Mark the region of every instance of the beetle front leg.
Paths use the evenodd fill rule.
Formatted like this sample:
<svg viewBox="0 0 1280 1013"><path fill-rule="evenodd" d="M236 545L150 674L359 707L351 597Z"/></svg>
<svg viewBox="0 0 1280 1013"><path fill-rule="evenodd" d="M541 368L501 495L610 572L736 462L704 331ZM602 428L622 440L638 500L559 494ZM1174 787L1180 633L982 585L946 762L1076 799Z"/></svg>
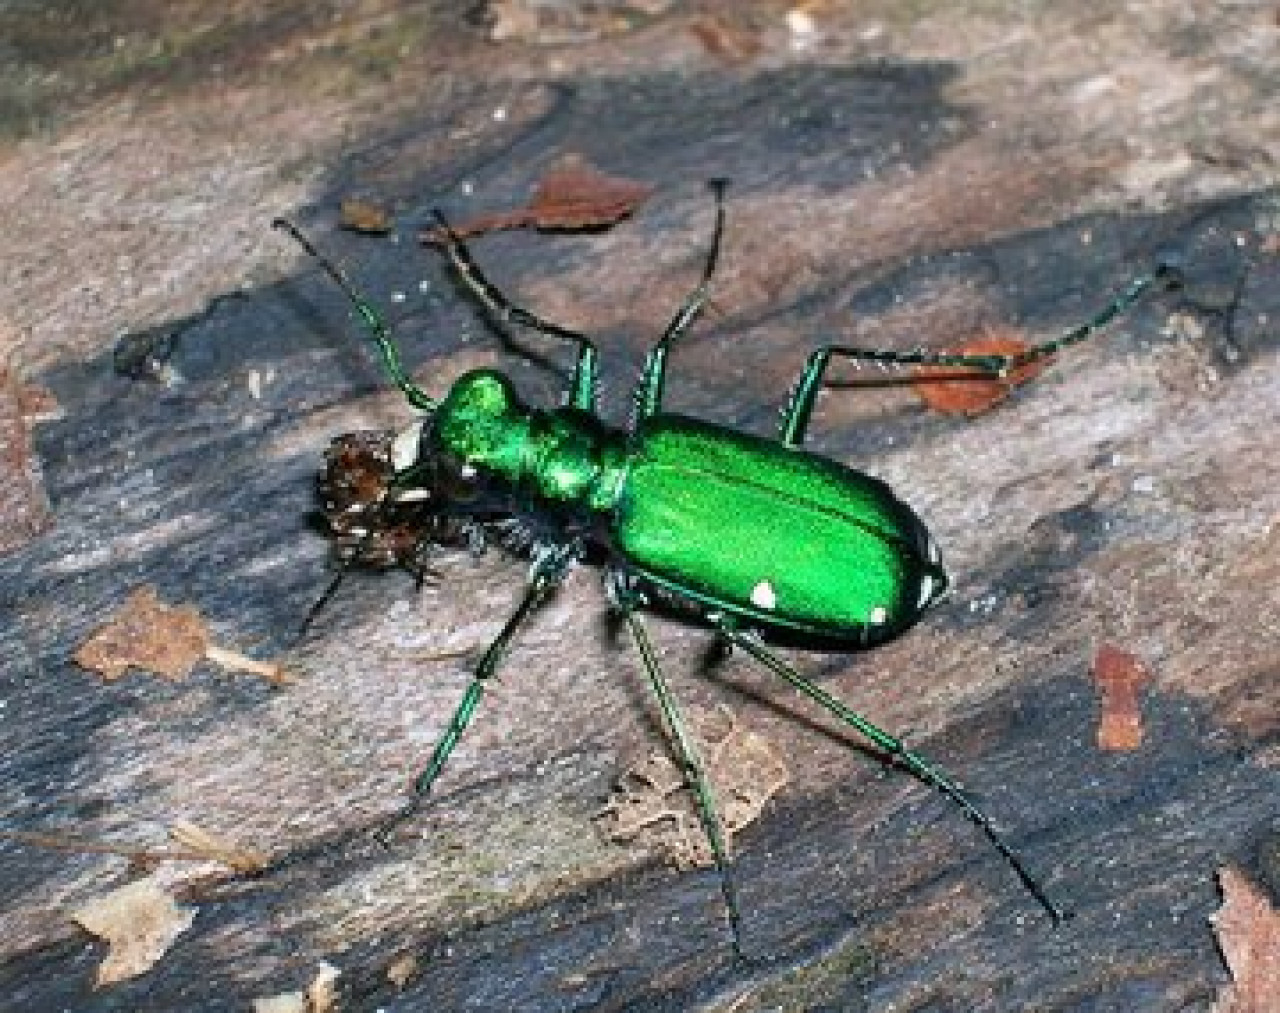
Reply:
<svg viewBox="0 0 1280 1013"><path fill-rule="evenodd" d="M477 664L471 681L436 746L426 766L415 779L411 797L405 805L380 825L376 833L377 838L386 844L391 831L420 810L453 751L467 729L484 694L487 684L508 652L512 639L527 619L557 588L577 556L578 546L573 543L563 545L545 546L537 552L524 595L516 610L508 619Z"/></svg>
<svg viewBox="0 0 1280 1013"><path fill-rule="evenodd" d="M625 575L615 571L609 575L607 588L612 605L623 615L640 654L650 685L659 704L687 782L695 797L698 814L708 841L719 878L730 928L732 947L736 959L745 960L741 945L740 916L723 827L714 790L677 702L659 668L654 650L646 630L635 609L638 596L627 584Z"/></svg>
<svg viewBox="0 0 1280 1013"><path fill-rule="evenodd" d="M855 712L835 696L801 675L767 649L756 635L741 631L722 618L716 625L730 641L841 721L863 735L895 763L899 764L925 783L936 789L961 809L968 819L979 828L1014 871L1025 888L1047 912L1056 927L1068 916L1048 896L1038 881L1028 870L1020 857L1002 838L989 818L973 804L951 778L919 754L908 750L903 742Z"/></svg>

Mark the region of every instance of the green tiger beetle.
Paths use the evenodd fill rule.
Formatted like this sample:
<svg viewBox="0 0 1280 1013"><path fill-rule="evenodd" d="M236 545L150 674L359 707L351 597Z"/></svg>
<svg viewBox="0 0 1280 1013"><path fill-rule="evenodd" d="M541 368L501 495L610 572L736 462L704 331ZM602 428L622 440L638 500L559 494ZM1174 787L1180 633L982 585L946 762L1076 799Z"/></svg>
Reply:
<svg viewBox="0 0 1280 1013"><path fill-rule="evenodd" d="M649 353L634 394L635 418L627 430L604 423L596 409L597 348L588 337L514 304L487 279L440 211L435 213L444 252L466 289L498 323L526 327L572 344L578 356L561 408L526 406L502 372L480 368L459 377L441 400L432 398L410 378L384 318L292 223L276 220L347 294L388 375L422 417L409 432L376 448L336 442L322 490L348 489L345 499L326 503L336 527L344 515L349 562L420 561L426 544L465 525L474 535L493 523L525 522L531 565L521 601L477 662L469 684L404 806L381 827L381 837L421 808L469 725L517 631L588 552L604 560L603 581L609 605L626 623L691 789L717 870L734 954L742 957L739 905L714 791L679 706L661 672L639 610L654 601L674 602L692 610L732 648L738 648L869 741L884 757L942 793L980 829L1056 926L1065 916L1011 846L949 775L799 672L765 645L771 634L812 639L829 648L852 650L877 646L902 634L945 594L949 581L938 547L919 517L880 480L802 448L818 393L833 359L965 368L998 378L1085 340L1126 311L1174 269L1166 264L1133 281L1088 323L1014 355L971 355L826 345L810 355L785 405L777 438L768 439L663 410L663 391L669 353L706 306L724 231L726 181L713 181L715 225L702 276ZM349 482L356 458L375 481ZM418 511L406 531L404 510Z"/></svg>

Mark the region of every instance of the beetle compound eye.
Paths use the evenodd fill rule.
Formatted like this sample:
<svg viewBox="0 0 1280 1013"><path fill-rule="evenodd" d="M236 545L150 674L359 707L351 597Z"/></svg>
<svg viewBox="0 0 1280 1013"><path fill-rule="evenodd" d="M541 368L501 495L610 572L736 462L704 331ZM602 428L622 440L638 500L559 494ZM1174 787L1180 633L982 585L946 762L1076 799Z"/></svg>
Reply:
<svg viewBox="0 0 1280 1013"><path fill-rule="evenodd" d="M437 460L437 468L434 483L440 494L445 500L456 503L464 503L471 502L481 497L487 486L485 476L477 466L466 460L450 455L441 455Z"/></svg>

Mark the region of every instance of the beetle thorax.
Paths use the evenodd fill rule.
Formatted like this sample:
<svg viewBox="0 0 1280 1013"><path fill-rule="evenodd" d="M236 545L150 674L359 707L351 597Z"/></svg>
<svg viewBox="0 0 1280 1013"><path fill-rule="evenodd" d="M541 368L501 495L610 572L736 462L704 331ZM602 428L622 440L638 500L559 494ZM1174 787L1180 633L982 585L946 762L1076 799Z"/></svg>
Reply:
<svg viewBox="0 0 1280 1013"><path fill-rule="evenodd" d="M520 401L508 378L494 370L475 370L458 379L437 411L433 434L440 448L464 464L541 498L596 511L609 510L616 501L625 472L625 434L609 428L588 412L565 408L552 411L532 410Z"/></svg>

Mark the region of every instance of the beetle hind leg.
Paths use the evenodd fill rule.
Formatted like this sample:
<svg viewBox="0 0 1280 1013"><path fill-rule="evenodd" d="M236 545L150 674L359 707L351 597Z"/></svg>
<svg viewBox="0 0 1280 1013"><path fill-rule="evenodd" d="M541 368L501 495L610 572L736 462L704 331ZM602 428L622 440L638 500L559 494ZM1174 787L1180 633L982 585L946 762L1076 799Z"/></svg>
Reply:
<svg viewBox="0 0 1280 1013"><path fill-rule="evenodd" d="M746 961L741 944L741 921L735 886L725 840L725 835L713 787L678 704L659 668L652 643L636 610L639 598L622 573L614 571L609 574L606 588L611 604L623 616L641 657L650 685L659 704L672 742L687 782L694 795L700 820L709 844L720 881L735 960Z"/></svg>
<svg viewBox="0 0 1280 1013"><path fill-rule="evenodd" d="M730 641L841 721L868 739L892 761L938 791L960 808L967 818L979 828L1012 869L1024 887L1044 909L1055 926L1066 920L1067 913L1051 900L1044 889L1028 869L1019 855L1006 843L990 820L945 773L919 754L907 749L905 744L858 714L836 697L801 675L767 649L756 635L744 632L722 619L717 626Z"/></svg>

